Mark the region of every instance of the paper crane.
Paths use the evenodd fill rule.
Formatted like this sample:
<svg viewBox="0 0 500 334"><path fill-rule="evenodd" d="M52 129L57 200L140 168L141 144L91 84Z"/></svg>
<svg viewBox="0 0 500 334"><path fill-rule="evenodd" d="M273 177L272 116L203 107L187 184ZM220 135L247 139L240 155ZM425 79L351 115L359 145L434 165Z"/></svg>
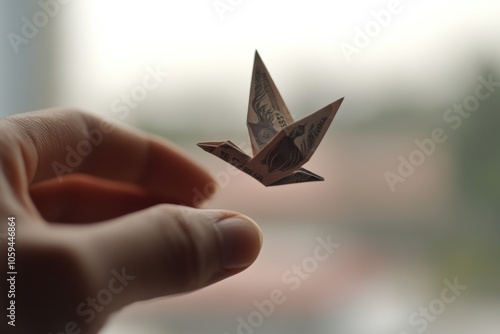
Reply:
<svg viewBox="0 0 500 334"><path fill-rule="evenodd" d="M266 186L271 186L302 182L323 181L324 178L300 167L309 160L323 138L344 99L342 98L298 121L294 121L258 53L256 51L253 70L247 119L247 123L254 157L252 158L230 140L222 142L203 142L196 145L227 162L251 176Z"/></svg>

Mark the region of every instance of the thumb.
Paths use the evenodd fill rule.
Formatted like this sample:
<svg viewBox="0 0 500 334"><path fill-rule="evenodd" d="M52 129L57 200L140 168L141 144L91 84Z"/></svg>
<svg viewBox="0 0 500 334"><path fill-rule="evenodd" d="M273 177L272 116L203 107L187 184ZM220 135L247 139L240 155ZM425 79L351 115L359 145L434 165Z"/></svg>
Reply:
<svg viewBox="0 0 500 334"><path fill-rule="evenodd" d="M86 251L94 263L96 274L96 289L113 288L120 293L113 297L113 308L117 308L133 302L198 289L235 274L247 268L256 258L261 248L262 234L257 224L247 217L234 212L215 210L203 210L174 205L159 205L154 207L107 222L89 226L86 244L91 246Z"/></svg>

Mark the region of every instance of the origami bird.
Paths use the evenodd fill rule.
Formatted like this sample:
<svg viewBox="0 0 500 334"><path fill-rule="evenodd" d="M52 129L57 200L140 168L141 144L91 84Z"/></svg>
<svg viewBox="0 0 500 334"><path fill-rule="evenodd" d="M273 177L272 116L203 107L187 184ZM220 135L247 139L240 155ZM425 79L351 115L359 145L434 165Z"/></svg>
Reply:
<svg viewBox="0 0 500 334"><path fill-rule="evenodd" d="M247 121L253 154L252 158L230 140L222 142L203 142L196 144L201 148L229 163L251 176L266 186L271 186L302 182L323 181L324 178L300 167L309 160L323 138L344 99L344 97L330 104L310 115L298 121L294 122L281 96L258 53L256 51L251 84Z"/></svg>

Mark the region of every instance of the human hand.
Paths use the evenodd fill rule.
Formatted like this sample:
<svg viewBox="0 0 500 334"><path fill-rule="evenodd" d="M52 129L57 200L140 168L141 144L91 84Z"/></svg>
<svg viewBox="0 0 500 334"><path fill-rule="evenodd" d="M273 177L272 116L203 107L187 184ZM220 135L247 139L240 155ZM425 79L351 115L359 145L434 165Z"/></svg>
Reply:
<svg viewBox="0 0 500 334"><path fill-rule="evenodd" d="M8 325L5 316L1 324L11 330L15 329L20 333L97 333L110 314L133 302L199 289L244 270L255 260L261 248L261 231L253 221L238 213L219 210L205 210L188 207L197 205L194 189L211 189L205 186L214 180L182 153L160 139L117 125L111 126L96 116L74 110L50 109L0 119L0 233L7 234L8 217L15 217L15 328ZM12 287L4 280L0 281L2 294ZM7 269L7 255L2 251L0 262Z"/></svg>

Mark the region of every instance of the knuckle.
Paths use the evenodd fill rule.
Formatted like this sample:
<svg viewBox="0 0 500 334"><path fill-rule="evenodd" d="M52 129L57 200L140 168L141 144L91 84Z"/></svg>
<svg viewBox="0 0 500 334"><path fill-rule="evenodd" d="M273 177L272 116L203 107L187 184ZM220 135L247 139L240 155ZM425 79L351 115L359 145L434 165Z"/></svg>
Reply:
<svg viewBox="0 0 500 334"><path fill-rule="evenodd" d="M199 250L197 246L197 235L196 230L191 222L188 218L188 212L177 206L169 205L160 205L156 207L156 214L161 214L161 219L155 219L157 229L161 240L162 246L165 250L163 253L166 258L164 260L167 267L175 270L175 277L170 276L175 280L174 284L180 292L193 290L200 285L201 269L201 258Z"/></svg>

